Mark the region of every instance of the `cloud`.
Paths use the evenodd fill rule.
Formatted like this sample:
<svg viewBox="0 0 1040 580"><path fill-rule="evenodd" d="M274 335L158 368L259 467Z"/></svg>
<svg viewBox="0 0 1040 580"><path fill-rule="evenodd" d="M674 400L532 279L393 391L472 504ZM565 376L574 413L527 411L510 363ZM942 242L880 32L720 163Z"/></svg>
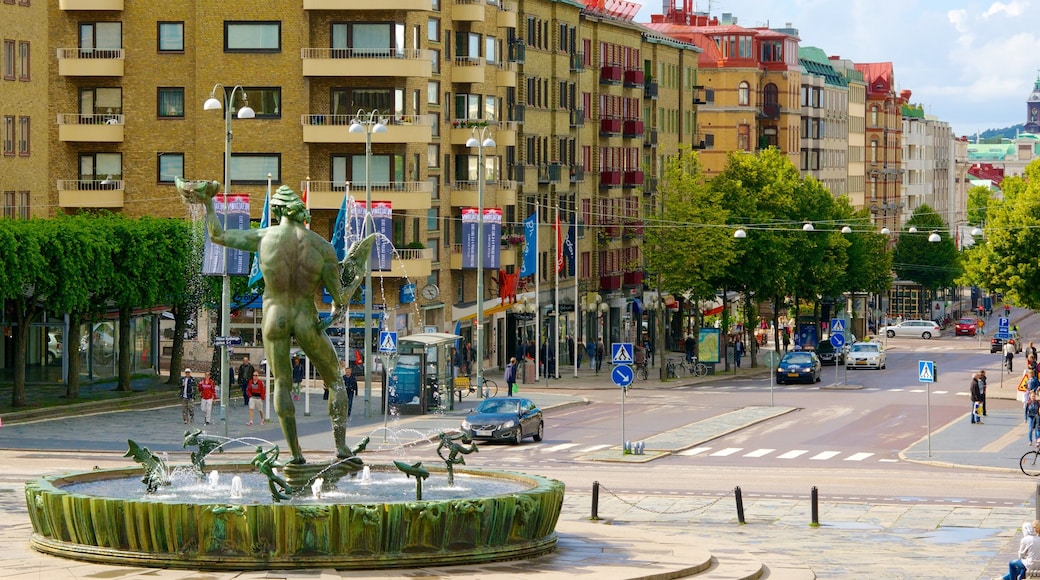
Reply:
<svg viewBox="0 0 1040 580"><path fill-rule="evenodd" d="M970 28L968 24L968 15L966 10L962 9L955 9L947 12L947 17L949 21L953 26L956 31L963 34L969 32Z"/></svg>
<svg viewBox="0 0 1040 580"><path fill-rule="evenodd" d="M1021 16L1028 4L1019 2L1012 2L1008 4L1004 4L1003 2L994 2L989 8L981 17L985 19L989 19L989 17L1003 13L1010 17Z"/></svg>

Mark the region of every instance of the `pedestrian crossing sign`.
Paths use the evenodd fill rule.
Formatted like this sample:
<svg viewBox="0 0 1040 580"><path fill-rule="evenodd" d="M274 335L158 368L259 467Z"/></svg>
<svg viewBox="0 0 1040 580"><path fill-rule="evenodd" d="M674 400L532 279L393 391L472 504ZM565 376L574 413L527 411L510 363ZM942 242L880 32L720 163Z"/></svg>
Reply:
<svg viewBox="0 0 1040 580"><path fill-rule="evenodd" d="M831 319L830 331L832 334L845 332L845 321L839 318Z"/></svg>
<svg viewBox="0 0 1040 580"><path fill-rule="evenodd" d="M612 343L611 358L611 364L634 364L633 345L632 343Z"/></svg>
<svg viewBox="0 0 1040 580"><path fill-rule="evenodd" d="M380 331L379 340L379 351L382 353L393 353L397 351L397 332L384 331Z"/></svg>
<svg viewBox="0 0 1040 580"><path fill-rule="evenodd" d="M919 361L919 382L935 383L935 372L934 361Z"/></svg>

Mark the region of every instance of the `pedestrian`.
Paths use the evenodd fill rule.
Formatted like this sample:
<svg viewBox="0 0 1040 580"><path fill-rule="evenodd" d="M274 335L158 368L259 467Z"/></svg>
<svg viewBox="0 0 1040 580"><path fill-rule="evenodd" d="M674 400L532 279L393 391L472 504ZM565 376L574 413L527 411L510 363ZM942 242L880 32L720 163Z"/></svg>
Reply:
<svg viewBox="0 0 1040 580"><path fill-rule="evenodd" d="M211 424L211 418L213 403L217 396L216 386L210 372L206 372L203 379L199 382L198 387L201 403L201 410L204 416L205 425Z"/></svg>
<svg viewBox="0 0 1040 580"><path fill-rule="evenodd" d="M1013 360L1015 352L1014 339L1008 339L1004 345L1003 350L1005 362L1005 366L1008 372L1009 373L1013 372Z"/></svg>
<svg viewBox="0 0 1040 580"><path fill-rule="evenodd" d="M791 340L790 334L787 329L782 329L782 341L784 352L786 353L788 352Z"/></svg>
<svg viewBox="0 0 1040 580"><path fill-rule="evenodd" d="M1009 562L1009 573L1003 576L993 580L1025 580L1028 571L1040 570L1040 520L1035 520L1031 523L1025 521L1022 526L1023 537L1020 541L1018 553L1018 559Z"/></svg>
<svg viewBox="0 0 1040 580"><path fill-rule="evenodd" d="M247 391L247 387L255 373L255 369L251 364L248 355L244 356L242 364L239 366L237 374L238 382L243 394L244 405L249 406L249 396Z"/></svg>
<svg viewBox="0 0 1040 580"><path fill-rule="evenodd" d="M741 360L745 352L745 348L742 339L738 336L734 345L734 354L735 364L737 368L741 368Z"/></svg>
<svg viewBox="0 0 1040 580"><path fill-rule="evenodd" d="M507 386L508 396L513 397L516 390L517 376L517 358L512 357L506 367L504 375L504 380Z"/></svg>
<svg viewBox="0 0 1040 580"><path fill-rule="evenodd" d="M572 366L575 364L575 345L573 337L570 335L566 335L566 343L568 355L568 364Z"/></svg>
<svg viewBox="0 0 1040 580"><path fill-rule="evenodd" d="M648 336L644 336L643 342L643 346L645 350L648 361L651 366L653 365L653 349L652 344Z"/></svg>
<svg viewBox="0 0 1040 580"><path fill-rule="evenodd" d="M980 370L977 375L980 389L980 401L981 415L986 417L986 397L987 377L984 370Z"/></svg>
<svg viewBox="0 0 1040 580"><path fill-rule="evenodd" d="M687 363L693 363L694 354L696 347L696 343L692 335L687 335L684 345L685 349L685 355Z"/></svg>
<svg viewBox="0 0 1040 580"><path fill-rule="evenodd" d="M971 414L971 424L983 424L980 415L979 417L980 397L980 387L977 373L972 375L972 379L970 385L970 393L972 405Z"/></svg>
<svg viewBox="0 0 1040 580"><path fill-rule="evenodd" d="M576 353L577 359L577 368L580 370L583 359L586 354L587 348L584 341L579 341L577 345Z"/></svg>
<svg viewBox="0 0 1040 580"><path fill-rule="evenodd" d="M305 368L299 355L297 354L293 356L292 363L292 392L293 400L299 400L299 394L301 391L301 386L304 376Z"/></svg>
<svg viewBox="0 0 1040 580"><path fill-rule="evenodd" d="M194 401L196 386L196 381L192 377L190 368L185 368L181 382L181 386L180 397L181 401L183 424L193 423L194 419Z"/></svg>
<svg viewBox="0 0 1040 580"><path fill-rule="evenodd" d="M1038 430L1040 430L1040 396L1035 391L1027 392L1027 400L1025 406L1025 415L1028 429L1027 440L1031 445L1035 442L1040 442Z"/></svg>
<svg viewBox="0 0 1040 580"><path fill-rule="evenodd" d="M252 426L254 421L254 411L258 411L260 416L260 425L266 423L263 410L264 402L266 398L266 391L264 383L260 379L258 375L254 373L250 381L247 385L247 390L249 413L249 420L248 425Z"/></svg>
<svg viewBox="0 0 1040 580"><path fill-rule="evenodd" d="M351 366L343 362L343 379L347 396L347 417L351 417L352 407L352 402L358 391L358 386L356 377L353 376Z"/></svg>
<svg viewBox="0 0 1040 580"><path fill-rule="evenodd" d="M470 342L467 342L464 347L462 355L462 362L464 374L467 376L471 375L472 364L475 360L475 352Z"/></svg>
<svg viewBox="0 0 1040 580"><path fill-rule="evenodd" d="M600 372L605 354L605 347L602 338L598 338L596 344L594 353L595 371L598 375Z"/></svg>
<svg viewBox="0 0 1040 580"><path fill-rule="evenodd" d="M451 359L450 357L452 368L452 378L456 379L459 377L462 370L462 358L461 354L456 347L452 346L451 349Z"/></svg>
<svg viewBox="0 0 1040 580"><path fill-rule="evenodd" d="M1032 355L1034 361L1037 357L1037 350L1035 346L1033 341L1029 341L1029 343L1025 351L1026 356Z"/></svg>

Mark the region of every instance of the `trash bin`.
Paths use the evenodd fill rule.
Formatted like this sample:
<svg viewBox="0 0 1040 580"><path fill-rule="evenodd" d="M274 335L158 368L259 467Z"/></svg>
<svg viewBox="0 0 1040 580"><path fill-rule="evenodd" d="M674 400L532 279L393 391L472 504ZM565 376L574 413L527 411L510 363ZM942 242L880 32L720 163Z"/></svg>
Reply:
<svg viewBox="0 0 1040 580"><path fill-rule="evenodd" d="M534 384L538 382L538 378L537 367L532 359L525 359L523 381L524 384Z"/></svg>

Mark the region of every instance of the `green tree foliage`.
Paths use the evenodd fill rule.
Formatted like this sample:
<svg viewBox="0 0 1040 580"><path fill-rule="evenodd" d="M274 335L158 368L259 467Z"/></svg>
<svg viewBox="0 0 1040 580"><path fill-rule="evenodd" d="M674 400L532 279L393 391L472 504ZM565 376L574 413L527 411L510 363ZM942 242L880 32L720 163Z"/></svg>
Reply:
<svg viewBox="0 0 1040 580"><path fill-rule="evenodd" d="M967 219L970 225L981 227L987 220L987 216L988 208L993 197L993 192L989 187L983 186L974 186L967 192Z"/></svg>
<svg viewBox="0 0 1040 580"><path fill-rule="evenodd" d="M848 225L852 232L844 236L850 242L845 252L847 256L847 263L840 286L841 292L856 292L881 293L891 288L892 276L892 253L887 246L889 238L874 229L868 209L853 211L846 197L835 199L836 216L840 224Z"/></svg>
<svg viewBox="0 0 1040 580"><path fill-rule="evenodd" d="M11 244L4 247L0 280L4 300L10 317L9 321L14 323L14 379L11 405L17 407L26 405L25 370L30 325L44 313L44 301L55 285L56 274L48 269L41 252L41 245L46 235L38 229L39 220L2 220L0 241Z"/></svg>
<svg viewBox="0 0 1040 580"><path fill-rule="evenodd" d="M1004 201L994 200L990 202L985 227L985 243L977 243L965 253L965 273L961 280L964 284L976 284L995 292L1001 292L1013 303L1032 309L1040 309L1040 269L1037 258L1037 250L1040 246L1040 163L1034 161L1027 166L1024 177L1007 177L1002 184Z"/></svg>
<svg viewBox="0 0 1040 580"><path fill-rule="evenodd" d="M952 286L962 272L959 256L953 239L947 234L948 228L941 216L928 205L922 205L916 209L911 217L905 224L894 249L893 268L900 279L913 281L931 291ZM938 242L929 242L928 238L933 233L939 234L942 239ZM910 233L910 227L916 227L918 233Z"/></svg>

